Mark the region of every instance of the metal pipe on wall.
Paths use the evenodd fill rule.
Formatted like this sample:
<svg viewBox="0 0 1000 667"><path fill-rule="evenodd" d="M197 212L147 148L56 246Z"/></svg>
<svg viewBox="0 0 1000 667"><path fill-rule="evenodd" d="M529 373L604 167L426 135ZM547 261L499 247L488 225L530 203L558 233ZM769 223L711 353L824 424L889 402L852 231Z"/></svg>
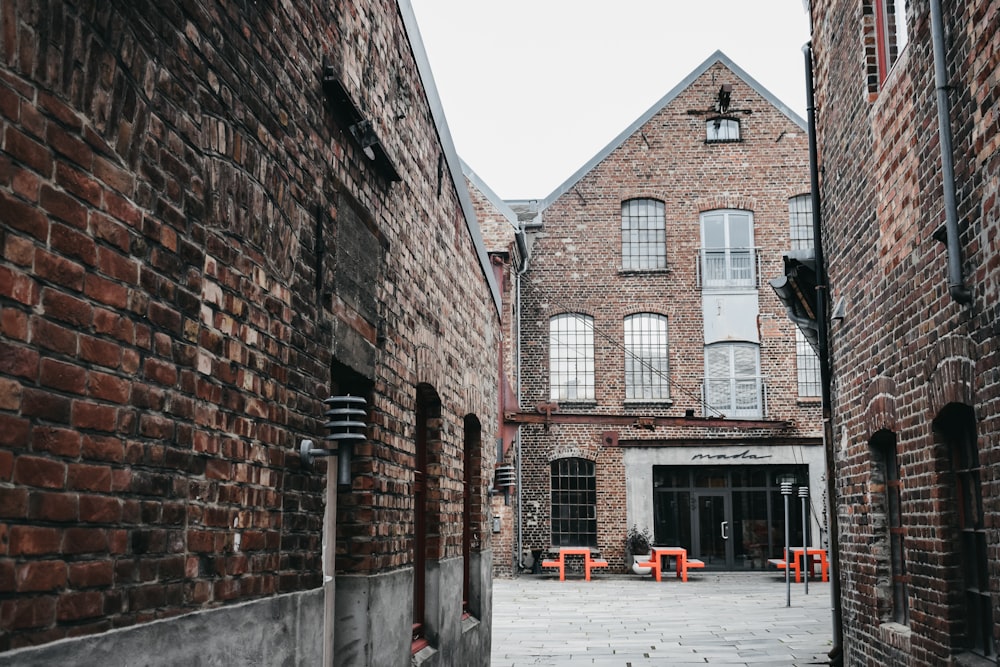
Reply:
<svg viewBox="0 0 1000 667"><path fill-rule="evenodd" d="M931 28L937 102L939 138L941 154L942 181L945 212L946 244L948 264L948 285L949 293L956 302L966 305L973 303L971 289L965 286L961 264L962 260L958 224L950 115L950 102L948 96L947 74L945 58L944 31L941 0L930 0Z"/></svg>

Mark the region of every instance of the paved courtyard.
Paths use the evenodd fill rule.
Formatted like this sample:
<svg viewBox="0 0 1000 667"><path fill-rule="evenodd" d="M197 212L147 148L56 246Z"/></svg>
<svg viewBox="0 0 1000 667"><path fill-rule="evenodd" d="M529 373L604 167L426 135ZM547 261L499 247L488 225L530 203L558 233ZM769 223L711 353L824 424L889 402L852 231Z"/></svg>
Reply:
<svg viewBox="0 0 1000 667"><path fill-rule="evenodd" d="M826 664L831 644L830 584L810 581L808 597L802 584L791 584L791 607L786 607L786 586L782 575L770 573L710 573L702 571L691 575L687 584L667 575L662 582L634 575L596 575L590 583L576 578L561 583L555 575L525 575L513 580L494 580L492 667L595 665L607 667L685 667L689 665L743 665L772 667Z"/></svg>

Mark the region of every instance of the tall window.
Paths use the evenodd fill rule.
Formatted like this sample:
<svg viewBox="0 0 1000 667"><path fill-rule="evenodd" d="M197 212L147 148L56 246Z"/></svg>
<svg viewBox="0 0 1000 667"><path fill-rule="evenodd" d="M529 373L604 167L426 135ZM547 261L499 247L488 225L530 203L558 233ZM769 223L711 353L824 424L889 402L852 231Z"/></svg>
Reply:
<svg viewBox="0 0 1000 667"><path fill-rule="evenodd" d="M550 398L557 401L593 401L595 397L594 360L594 331L593 318L580 314L563 314L550 319Z"/></svg>
<svg viewBox="0 0 1000 667"><path fill-rule="evenodd" d="M625 349L625 383L627 400L669 400L667 317L651 313L641 313L626 317L624 321Z"/></svg>
<svg viewBox="0 0 1000 667"><path fill-rule="evenodd" d="M871 441L871 446L884 481L885 487L884 509L888 531L892 599L891 618L894 622L909 625L908 588L909 579L905 551L905 529L903 525L901 504L902 490L897 452L897 440L895 434L889 431L883 430L875 434Z"/></svg>
<svg viewBox="0 0 1000 667"><path fill-rule="evenodd" d="M812 219L812 203L810 193L789 199L790 242L792 250L810 250L815 248Z"/></svg>
<svg viewBox="0 0 1000 667"><path fill-rule="evenodd" d="M430 474L430 462L432 453L441 451L441 404L436 392L429 385L419 385L417 393L415 411L415 447L413 496L414 518L413 532L414 562L412 622L413 632L411 651L415 653L428 645L425 624L427 577L428 561L439 557L433 537L439 536L439 505L436 499L440 497L438 486L439 480Z"/></svg>
<svg viewBox="0 0 1000 667"><path fill-rule="evenodd" d="M717 210L703 213L701 217L702 237L702 261L700 267L702 286L706 288L756 288L756 256L753 244L753 223L752 212L736 210Z"/></svg>
<svg viewBox="0 0 1000 667"><path fill-rule="evenodd" d="M740 124L739 120L734 118L717 117L707 120L706 125L706 142L712 143L727 142L735 142L740 140Z"/></svg>
<svg viewBox="0 0 1000 667"><path fill-rule="evenodd" d="M875 7L876 33L876 51L879 87L884 82L889 72L908 43L907 20L907 0L874 0Z"/></svg>
<svg viewBox="0 0 1000 667"><path fill-rule="evenodd" d="M621 227L622 237L622 269L627 270L638 270L661 269L666 267L665 215L663 202L650 199L632 199L622 203Z"/></svg>
<svg viewBox="0 0 1000 667"><path fill-rule="evenodd" d="M578 458L557 459L551 463L551 538L553 546L597 546L596 489L595 462Z"/></svg>
<svg viewBox="0 0 1000 667"><path fill-rule="evenodd" d="M796 338L796 354L798 385L798 396L803 397L821 397L821 383L819 358L812 346L797 326L795 330Z"/></svg>
<svg viewBox="0 0 1000 667"><path fill-rule="evenodd" d="M993 614L990 591L986 526L984 521L981 482L981 468L974 410L968 405L954 403L945 407L934 422L934 431L937 437L947 445L951 453L956 486L961 574L964 580L963 595L965 631L964 643L966 648L983 656L995 658L996 650L993 640Z"/></svg>
<svg viewBox="0 0 1000 667"><path fill-rule="evenodd" d="M721 413L730 418L757 417L762 416L762 380L759 374L759 346L753 343L715 343L705 347L705 399L711 415Z"/></svg>
<svg viewBox="0 0 1000 667"><path fill-rule="evenodd" d="M463 478L463 532L462 541L463 563L463 615L479 615L480 611L478 607L479 598L478 573L473 571L472 562L473 551L480 549L480 528L483 522L483 513L480 492L482 485L482 457L481 453L482 431L480 421L473 415L466 415L464 423Z"/></svg>

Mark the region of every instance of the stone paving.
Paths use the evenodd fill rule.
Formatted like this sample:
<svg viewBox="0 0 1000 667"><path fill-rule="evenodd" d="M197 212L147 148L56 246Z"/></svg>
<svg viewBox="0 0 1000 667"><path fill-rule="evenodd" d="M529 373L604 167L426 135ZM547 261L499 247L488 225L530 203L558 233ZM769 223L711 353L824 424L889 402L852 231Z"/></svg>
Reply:
<svg viewBox="0 0 1000 667"><path fill-rule="evenodd" d="M560 582L557 575L523 575L515 580L501 579L493 581L492 667L520 667L532 665L551 667L594 665L602 667L686 667L690 665L737 665L778 667L828 664L827 653L831 647L830 584L811 581L807 597L802 584L791 583L791 606L787 608L784 576L771 573L712 573L703 571L690 574L687 584L666 575L661 583L635 575L596 575L589 583L580 578Z"/></svg>

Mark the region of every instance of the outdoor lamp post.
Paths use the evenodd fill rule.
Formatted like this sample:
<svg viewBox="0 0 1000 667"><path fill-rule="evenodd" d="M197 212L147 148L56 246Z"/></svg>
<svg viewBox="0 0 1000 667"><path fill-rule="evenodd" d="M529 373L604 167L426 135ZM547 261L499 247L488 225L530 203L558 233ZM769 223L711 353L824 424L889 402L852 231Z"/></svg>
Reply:
<svg viewBox="0 0 1000 667"><path fill-rule="evenodd" d="M780 478L780 483L781 493L784 498L784 516L785 538L785 548L784 552L785 560L786 606L790 608L790 571L792 564L792 559L793 555L790 550L790 525L789 521L790 505L790 498L795 480L794 477L788 476Z"/></svg>
<svg viewBox="0 0 1000 667"><path fill-rule="evenodd" d="M804 588L805 593L807 596L809 591L808 587L811 567L808 551L809 542L808 523L809 512L808 503L809 490L807 486L799 486L798 493L802 503L803 549L803 562L805 571Z"/></svg>

